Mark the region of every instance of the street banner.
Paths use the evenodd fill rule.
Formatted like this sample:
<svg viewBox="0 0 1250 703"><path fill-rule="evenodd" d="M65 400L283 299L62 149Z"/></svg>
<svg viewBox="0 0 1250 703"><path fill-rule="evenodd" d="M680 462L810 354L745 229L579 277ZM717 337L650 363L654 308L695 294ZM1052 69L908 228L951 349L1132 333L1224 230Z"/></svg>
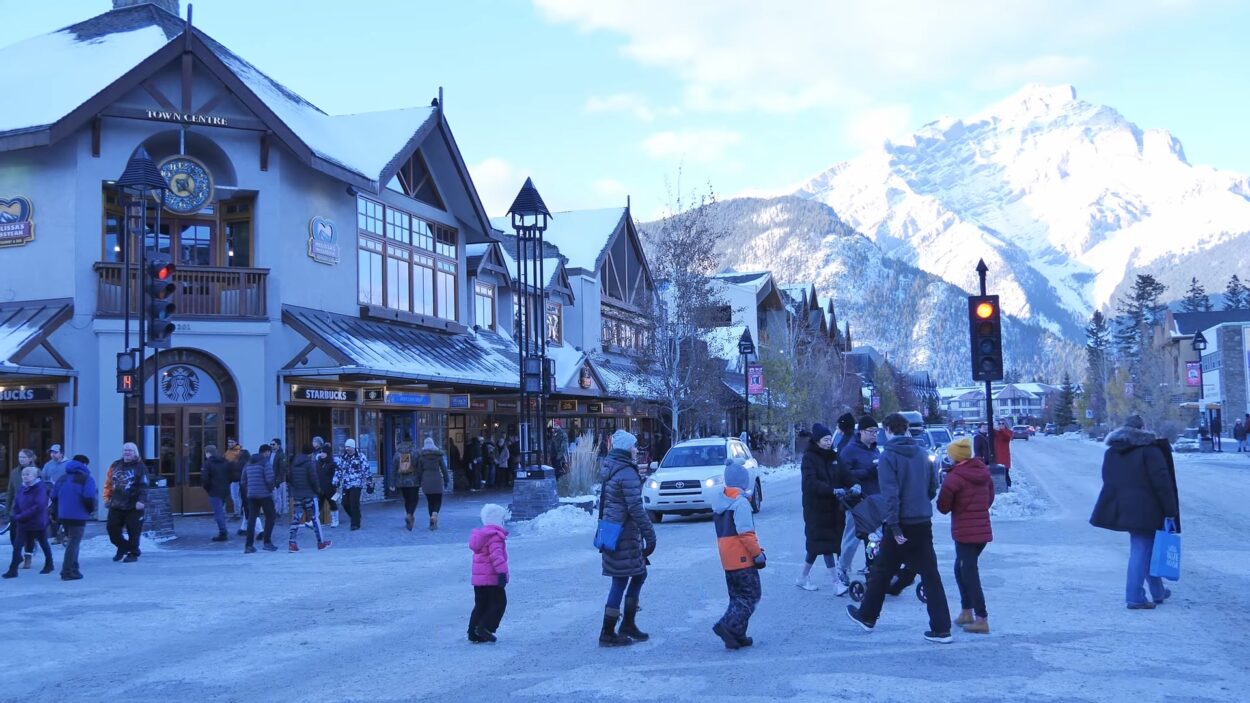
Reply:
<svg viewBox="0 0 1250 703"><path fill-rule="evenodd" d="M747 368L747 373L748 387L747 391L749 395L761 395L765 393L765 389L764 371L762 365L756 364L749 364Z"/></svg>
<svg viewBox="0 0 1250 703"><path fill-rule="evenodd" d="M1201 374L1201 363L1198 361L1188 361L1186 364L1186 384L1190 387L1198 387L1202 385Z"/></svg>

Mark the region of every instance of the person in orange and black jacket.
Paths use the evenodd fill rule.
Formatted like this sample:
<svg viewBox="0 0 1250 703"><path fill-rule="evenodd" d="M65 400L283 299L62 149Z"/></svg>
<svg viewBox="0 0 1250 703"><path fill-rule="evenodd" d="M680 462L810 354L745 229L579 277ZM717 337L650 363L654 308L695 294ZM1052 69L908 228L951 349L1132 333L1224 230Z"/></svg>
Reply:
<svg viewBox="0 0 1250 703"><path fill-rule="evenodd" d="M725 487L722 492L712 497L713 514L720 557L725 574L730 604L725 613L712 629L722 640L727 649L737 649L754 644L747 634L749 620L761 598L760 570L765 567L765 557L756 535L748 493L752 481L741 457L727 460L723 475Z"/></svg>

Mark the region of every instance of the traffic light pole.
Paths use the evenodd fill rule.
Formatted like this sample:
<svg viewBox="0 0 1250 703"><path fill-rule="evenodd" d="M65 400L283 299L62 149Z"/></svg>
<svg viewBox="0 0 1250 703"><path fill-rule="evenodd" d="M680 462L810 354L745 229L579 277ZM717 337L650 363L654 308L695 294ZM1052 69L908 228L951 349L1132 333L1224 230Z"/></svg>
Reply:
<svg viewBox="0 0 1250 703"><path fill-rule="evenodd" d="M986 440L987 464L992 467L995 463L994 428L993 417L992 381L985 380L985 397L986 419L988 430ZM987 277L988 268L983 259L980 259L976 268L979 278L980 296L987 296Z"/></svg>

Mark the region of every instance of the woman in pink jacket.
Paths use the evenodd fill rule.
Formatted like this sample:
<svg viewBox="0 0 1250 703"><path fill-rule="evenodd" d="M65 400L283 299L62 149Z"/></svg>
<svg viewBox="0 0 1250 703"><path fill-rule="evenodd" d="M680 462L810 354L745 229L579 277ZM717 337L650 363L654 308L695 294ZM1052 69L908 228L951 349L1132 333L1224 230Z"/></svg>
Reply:
<svg viewBox="0 0 1250 703"><path fill-rule="evenodd" d="M473 552L471 582L473 586L475 603L468 626L468 640L473 643L496 642L495 633L505 612L507 602L505 589L509 578L509 572L506 542L509 533L503 526L507 518L507 511L501 505L487 504L482 508L481 515L483 526L472 531L468 546Z"/></svg>

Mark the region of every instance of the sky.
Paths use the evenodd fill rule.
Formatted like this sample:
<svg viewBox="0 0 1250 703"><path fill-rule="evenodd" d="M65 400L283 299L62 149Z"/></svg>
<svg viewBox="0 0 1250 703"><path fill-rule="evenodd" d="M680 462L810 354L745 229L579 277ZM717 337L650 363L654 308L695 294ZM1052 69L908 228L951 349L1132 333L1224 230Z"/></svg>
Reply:
<svg viewBox="0 0 1250 703"><path fill-rule="evenodd" d="M649 219L710 189L718 198L785 194L830 167L943 116L968 117L1031 83L1075 85L1080 99L1112 106L1143 128L1167 128L1183 142L1189 162L1250 174L1250 79L1250 3L1236 0L897 0L870 2L847 0L460 0L198 0L193 23L331 115L427 105L442 86L447 117L489 214L502 214L529 175L553 211L622 205L630 195L637 218ZM110 0L0 1L0 46L60 28L112 8ZM4 67L9 76L20 76L20 67Z"/></svg>

